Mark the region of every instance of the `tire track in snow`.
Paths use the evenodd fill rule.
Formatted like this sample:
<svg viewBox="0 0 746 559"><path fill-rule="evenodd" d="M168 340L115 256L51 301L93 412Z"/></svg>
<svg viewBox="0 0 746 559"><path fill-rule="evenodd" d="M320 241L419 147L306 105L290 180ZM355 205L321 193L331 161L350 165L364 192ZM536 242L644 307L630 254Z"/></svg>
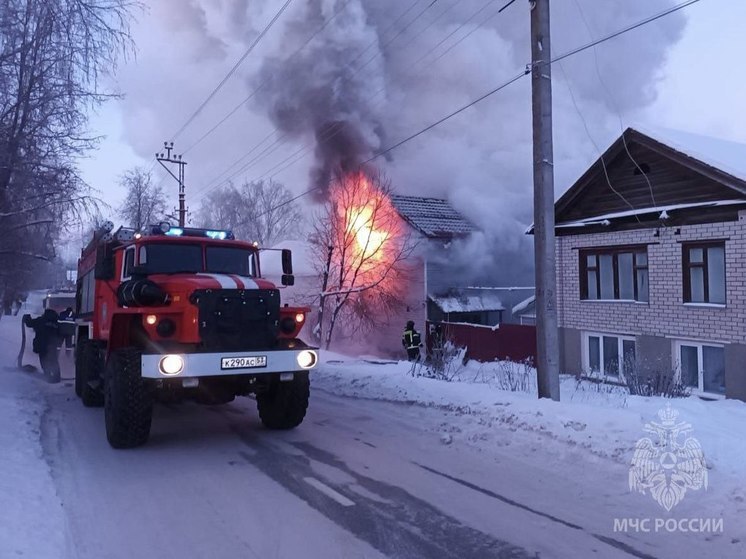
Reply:
<svg viewBox="0 0 746 559"><path fill-rule="evenodd" d="M576 530L582 531L587 533L583 527L566 521L547 513L535 509L509 498L505 497L485 488L479 486L467 481L416 462L411 462L415 465L429 472L454 482L507 504L521 509ZM592 533L590 533L591 536L602 542L639 559L656 559L655 557L643 552L639 551L630 545L610 537Z"/></svg>
<svg viewBox="0 0 746 559"><path fill-rule="evenodd" d="M269 444L263 444L237 424L234 430L244 443L256 452L238 451L243 459L338 525L365 541L385 555L400 559L422 559L426 558L449 559L527 559L533 556L527 550L469 527L430 504L416 497L400 487L389 485L351 470L346 464L328 452L304 442L286 442L300 452L286 453ZM342 472L366 491L354 492L341 484L324 479L324 484L356 505L344 506L307 482L307 478L319 478L312 466L313 460Z"/></svg>

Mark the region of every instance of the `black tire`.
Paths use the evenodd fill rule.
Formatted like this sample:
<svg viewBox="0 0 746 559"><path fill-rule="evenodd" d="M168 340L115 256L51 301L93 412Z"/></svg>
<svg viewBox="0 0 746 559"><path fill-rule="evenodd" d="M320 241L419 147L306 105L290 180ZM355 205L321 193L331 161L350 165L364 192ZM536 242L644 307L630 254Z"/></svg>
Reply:
<svg viewBox="0 0 746 559"><path fill-rule="evenodd" d="M292 429L301 424L305 416L308 405L310 393L310 385L308 372L296 372L292 381L280 382L279 379L271 381L266 390L257 394L257 402L260 419L266 428L281 430Z"/></svg>
<svg viewBox="0 0 746 559"><path fill-rule="evenodd" d="M112 447L120 449L137 447L145 443L149 437L153 410L153 388L141 375L141 351L135 348L124 348L111 352L105 371L104 394L104 405L107 440Z"/></svg>
<svg viewBox="0 0 746 559"><path fill-rule="evenodd" d="M92 387L90 383L98 380L100 385L102 385L103 362L102 355L102 345L99 341L85 339L78 342L76 350L75 370L75 389L76 393L81 399L85 407L101 407L104 403L104 396L101 389Z"/></svg>

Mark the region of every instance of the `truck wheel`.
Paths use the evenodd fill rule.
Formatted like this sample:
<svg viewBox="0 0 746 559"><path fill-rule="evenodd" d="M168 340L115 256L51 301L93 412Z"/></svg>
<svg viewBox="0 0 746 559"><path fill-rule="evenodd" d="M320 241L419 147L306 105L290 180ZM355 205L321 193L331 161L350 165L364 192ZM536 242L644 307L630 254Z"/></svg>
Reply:
<svg viewBox="0 0 746 559"><path fill-rule="evenodd" d="M100 378L103 367L101 356L101 343L94 340L80 340L76 349L75 370L75 389L76 393L82 400L85 407L101 407L104 403L102 390L91 387L88 383L97 379L101 382Z"/></svg>
<svg viewBox="0 0 746 559"><path fill-rule="evenodd" d="M308 372L296 372L292 381L284 382L277 380L272 380L265 391L257 393L257 402L259 415L264 426L270 429L293 429L302 423L307 410L310 392L310 386Z"/></svg>
<svg viewBox="0 0 746 559"><path fill-rule="evenodd" d="M111 352L105 371L104 394L104 408L107 439L112 448L130 448L142 445L147 441L150 433L153 405L153 389L141 375L141 351L135 348L124 348Z"/></svg>

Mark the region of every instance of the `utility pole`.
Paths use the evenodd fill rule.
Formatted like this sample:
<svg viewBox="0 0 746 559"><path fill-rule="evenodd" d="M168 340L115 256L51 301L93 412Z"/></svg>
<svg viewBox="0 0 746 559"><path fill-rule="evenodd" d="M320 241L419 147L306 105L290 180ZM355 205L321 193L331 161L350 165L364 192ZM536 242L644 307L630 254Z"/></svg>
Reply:
<svg viewBox="0 0 746 559"><path fill-rule="evenodd" d="M182 155L172 154L174 143L164 142L164 146L165 152L156 153L156 158L163 167L177 182L179 186L178 197L179 202L178 215L179 227L184 227L186 222L185 187L184 181L185 177L185 166L188 164L182 160ZM177 174L176 176L166 164L166 163L177 164Z"/></svg>
<svg viewBox="0 0 746 559"><path fill-rule="evenodd" d="M534 227L537 329L537 373L539 397L559 401L559 352L556 281L553 154L552 129L552 95L550 29L550 0L530 0L531 36L531 54L533 137L534 209Z"/></svg>

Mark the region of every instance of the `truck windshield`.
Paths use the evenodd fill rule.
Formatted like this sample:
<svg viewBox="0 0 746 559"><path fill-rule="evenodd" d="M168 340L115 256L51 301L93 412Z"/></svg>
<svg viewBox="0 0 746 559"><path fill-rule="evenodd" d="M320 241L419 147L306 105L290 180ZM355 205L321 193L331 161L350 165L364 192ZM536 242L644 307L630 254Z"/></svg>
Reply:
<svg viewBox="0 0 746 559"><path fill-rule="evenodd" d="M206 271L210 273L231 274L242 276L255 276L255 269L253 261L253 252L247 249L234 247L212 246L206 246Z"/></svg>
<svg viewBox="0 0 746 559"><path fill-rule="evenodd" d="M148 274L188 273L197 273L203 271L202 252L201 246L197 244L193 245L171 243L167 244L159 244L155 243L143 246L140 250L140 264L145 267Z"/></svg>

